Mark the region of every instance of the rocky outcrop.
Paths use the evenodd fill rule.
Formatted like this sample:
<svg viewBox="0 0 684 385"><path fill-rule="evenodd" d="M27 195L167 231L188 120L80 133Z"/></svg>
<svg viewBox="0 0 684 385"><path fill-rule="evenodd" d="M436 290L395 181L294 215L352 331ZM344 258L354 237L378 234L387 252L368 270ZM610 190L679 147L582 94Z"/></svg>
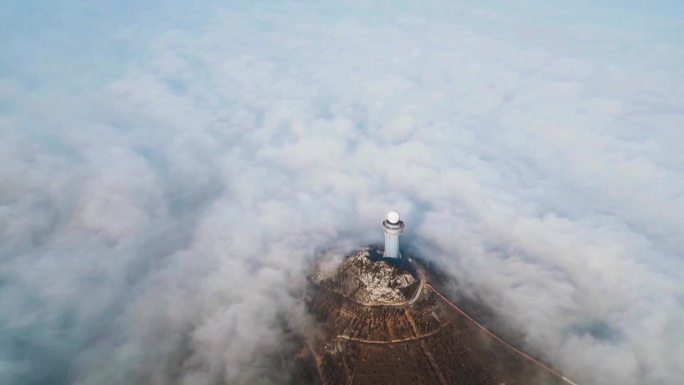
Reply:
<svg viewBox="0 0 684 385"><path fill-rule="evenodd" d="M344 260L337 268L330 271L330 265L317 265L312 276L317 284L362 304L371 305L389 305L398 304L408 301L419 281L410 272L405 271L385 260L374 261L370 259L371 253L370 248L364 248Z"/></svg>

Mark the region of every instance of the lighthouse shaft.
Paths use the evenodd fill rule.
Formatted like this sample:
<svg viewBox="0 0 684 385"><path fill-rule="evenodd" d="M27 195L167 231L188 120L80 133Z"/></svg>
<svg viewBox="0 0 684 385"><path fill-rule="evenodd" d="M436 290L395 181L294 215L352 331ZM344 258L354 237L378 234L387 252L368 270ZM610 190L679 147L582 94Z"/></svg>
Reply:
<svg viewBox="0 0 684 385"><path fill-rule="evenodd" d="M383 226L385 238L385 244L383 256L385 258L400 258L399 244L399 240L402 233L403 233L404 223L400 220L395 223L392 223L387 220L383 221Z"/></svg>

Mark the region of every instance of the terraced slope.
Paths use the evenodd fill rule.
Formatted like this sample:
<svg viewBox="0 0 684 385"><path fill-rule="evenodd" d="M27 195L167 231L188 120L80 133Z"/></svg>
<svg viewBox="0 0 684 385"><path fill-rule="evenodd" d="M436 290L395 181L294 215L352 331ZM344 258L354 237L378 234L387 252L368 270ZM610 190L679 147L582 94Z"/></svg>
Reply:
<svg viewBox="0 0 684 385"><path fill-rule="evenodd" d="M356 295L359 290L369 290L361 282L368 282L368 277L359 280L357 274L369 274L363 269L383 270L383 281L391 286L396 284L396 278L408 273L398 267L390 265L379 268L372 263L358 262L358 255L369 256L361 252L351 258L352 263L342 263L336 272L314 279L314 292L308 303L309 310L320 320L324 331L316 338L308 342L309 356L314 362L310 364L308 377L324 385L409 385L428 384L451 385L549 385L572 384L561 375L508 344L479 324L430 285L430 277L418 267L410 280L404 277L404 294L382 298L375 303L369 301L373 294ZM374 282L370 289L383 293L382 282Z"/></svg>

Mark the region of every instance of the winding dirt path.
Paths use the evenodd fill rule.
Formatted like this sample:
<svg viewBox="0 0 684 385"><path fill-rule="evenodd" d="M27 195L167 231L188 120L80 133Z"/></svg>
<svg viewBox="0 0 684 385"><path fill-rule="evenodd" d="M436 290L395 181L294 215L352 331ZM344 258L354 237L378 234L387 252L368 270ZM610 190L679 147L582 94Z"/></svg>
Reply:
<svg viewBox="0 0 684 385"><path fill-rule="evenodd" d="M557 371L544 364L522 351L514 347L492 332L487 328L474 319L459 307L450 301L431 285L427 284L429 288L439 296L443 301L470 321L480 329L503 345L540 367L556 377L569 384L574 385L578 385L567 378Z"/></svg>
<svg viewBox="0 0 684 385"><path fill-rule="evenodd" d="M423 334L412 337L400 339L380 340L371 340L348 336L346 335L337 335L336 338L351 341L367 344L394 344L412 341L423 339L438 333L444 328L451 324L452 320L443 324L438 328L428 333ZM415 326L415 323L412 325Z"/></svg>
<svg viewBox="0 0 684 385"><path fill-rule="evenodd" d="M434 372L437 377L442 385L449 385L446 380L442 372L424 340L420 338L420 345L423 352ZM411 314L410 309L406 308L405 313L406 317L411 325L417 337L419 334L419 330Z"/></svg>

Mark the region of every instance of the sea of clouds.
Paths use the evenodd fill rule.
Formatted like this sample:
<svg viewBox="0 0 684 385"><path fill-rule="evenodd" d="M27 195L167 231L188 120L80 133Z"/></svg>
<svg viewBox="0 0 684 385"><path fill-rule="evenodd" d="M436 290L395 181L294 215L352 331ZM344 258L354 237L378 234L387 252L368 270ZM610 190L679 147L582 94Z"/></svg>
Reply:
<svg viewBox="0 0 684 385"><path fill-rule="evenodd" d="M286 381L287 371L272 370L304 316L300 297L309 263L321 250L340 245L360 245L381 240L380 222L388 209L398 208L407 224L405 240L456 277L460 291L483 301L521 337L525 349L546 360L580 385L677 385L684 376L684 29L678 2L582 2L565 6L536 2L343 2L332 4L258 2L222 4L166 2L99 4L80 1L10 2L0 5L0 238L0 384L188 384L271 384Z"/></svg>

